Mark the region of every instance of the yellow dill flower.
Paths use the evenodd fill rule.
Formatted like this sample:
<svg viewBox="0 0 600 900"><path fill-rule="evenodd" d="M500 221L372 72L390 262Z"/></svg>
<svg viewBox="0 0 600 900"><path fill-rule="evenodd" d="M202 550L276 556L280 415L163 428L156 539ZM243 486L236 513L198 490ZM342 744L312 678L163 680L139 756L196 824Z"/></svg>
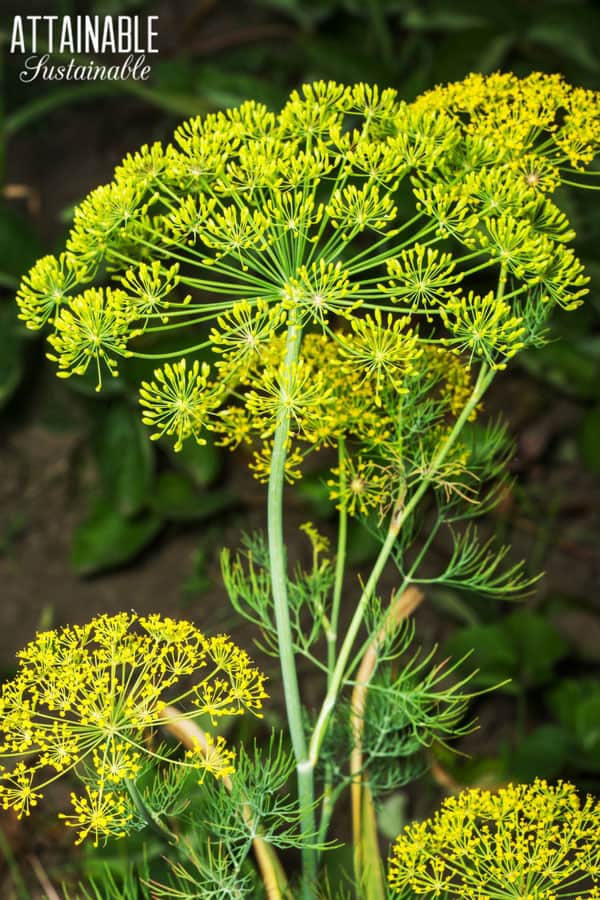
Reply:
<svg viewBox="0 0 600 900"><path fill-rule="evenodd" d="M427 110L417 104L404 104L400 105L394 121L396 133L393 142L394 149L398 157L407 168L430 172L446 156L452 153L460 139L460 132L455 120L440 110Z"/></svg>
<svg viewBox="0 0 600 900"><path fill-rule="evenodd" d="M231 405L224 409L214 421L212 429L218 437L215 444L234 450L243 444L250 445L254 434L254 424L245 407Z"/></svg>
<svg viewBox="0 0 600 900"><path fill-rule="evenodd" d="M132 314L126 302L126 296L122 291L89 287L84 293L73 298L68 307L63 307L55 320L56 331L47 338L55 352L47 355L49 359L58 362L59 376L65 378L75 374L84 374L91 362L95 362L98 376L97 391L102 387L102 363L113 378L118 375L117 357L129 356L128 341L137 335L138 330L132 327Z"/></svg>
<svg viewBox="0 0 600 900"><path fill-rule="evenodd" d="M19 818L24 815L29 816L32 808L36 806L42 794L33 788L33 782L36 772L35 768L28 767L24 762L18 761L12 771L8 771L3 765L0 770L0 801L4 810L13 809L17 814Z"/></svg>
<svg viewBox="0 0 600 900"><path fill-rule="evenodd" d="M346 456L342 467L332 468L332 475L337 476L327 481L330 499L336 502L337 508L344 508L351 515L366 515L374 509L381 509L389 504L390 496L390 483L387 475L380 466L370 460L359 457L355 460Z"/></svg>
<svg viewBox="0 0 600 900"><path fill-rule="evenodd" d="M279 192L271 199L267 201L266 206L267 214L274 230L278 229L283 234L289 233L290 237L295 240L303 236L308 237L311 227L320 222L323 215L323 204L316 204L314 197L310 195L306 196L300 191L292 191L290 192Z"/></svg>
<svg viewBox="0 0 600 900"><path fill-rule="evenodd" d="M169 318L166 311L174 304L168 299L179 282L179 266L177 262L166 270L158 259L149 264L142 263L137 270L129 269L120 280L126 292L132 317L146 319L154 314L158 313L162 322L166 323ZM189 295L181 302L185 304L190 302L191 298Z"/></svg>
<svg viewBox="0 0 600 900"><path fill-rule="evenodd" d="M376 84L357 83L339 95L342 99L343 107L347 112L354 113L364 118L366 129L381 128L385 130L390 128L389 121L397 105L397 92L391 88L380 89ZM340 86L335 86L338 91Z"/></svg>
<svg viewBox="0 0 600 900"><path fill-rule="evenodd" d="M534 231L529 221L515 219L511 214L505 214L495 218L486 219L483 225L483 230L479 237L480 244L491 252L511 272L521 278L527 270L531 278L548 265L555 247L547 237Z"/></svg>
<svg viewBox="0 0 600 900"><path fill-rule="evenodd" d="M566 310L572 310L581 305L583 297L590 292L588 286L590 279L586 274L582 263L576 256L572 248L557 243L552 257L548 259L545 266L538 272L537 282L544 302L554 303Z"/></svg>
<svg viewBox="0 0 600 900"><path fill-rule="evenodd" d="M61 306L70 295L75 287L85 281L88 276L88 270L85 264L69 253L63 253L58 257L50 255L41 258L22 280L16 299L19 309L19 318L23 320L28 328L35 330L40 329L48 320L52 321Z"/></svg>
<svg viewBox="0 0 600 900"><path fill-rule="evenodd" d="M207 217L200 235L201 239L206 246L218 251L217 257L231 253L236 254L249 247L262 249L264 245L263 238L267 229L267 219L261 211L252 211L247 207L239 208L235 203L230 206L224 207L222 212L215 212Z"/></svg>
<svg viewBox="0 0 600 900"><path fill-rule="evenodd" d="M196 359L190 367L184 359L173 364L167 363L161 368L154 370L154 379L150 382L142 382L139 394L139 402L143 409L142 422L155 429L151 435L151 440L156 440L165 435L177 437L174 444L175 452L180 450L186 438L193 436L198 444L206 444L206 439L200 435L209 426L209 414L220 403L221 393L219 388L209 386L210 368L207 363L200 364Z"/></svg>
<svg viewBox="0 0 600 900"><path fill-rule="evenodd" d="M531 201L531 193L524 178L515 177L513 170L507 165L498 165L487 169L481 169L467 174L462 184L463 195L468 199L475 212L481 217L498 217L504 214L518 213L523 211L527 203Z"/></svg>
<svg viewBox="0 0 600 900"><path fill-rule="evenodd" d="M92 837L94 846L98 846L101 838L126 836L133 814L124 794L115 791L93 788L88 785L83 795L78 795L72 792L70 796L74 812L69 814L59 813L59 817L67 827L78 828L78 833L74 844L79 845L88 837Z"/></svg>
<svg viewBox="0 0 600 900"><path fill-rule="evenodd" d="M313 321L324 327L332 313L348 316L360 305L360 300L352 299L354 294L361 288L358 282L351 282L348 274L344 269L341 262L327 263L322 259L308 267L300 266L293 277L286 283L283 292L284 307L298 312L302 320Z"/></svg>
<svg viewBox="0 0 600 900"><path fill-rule="evenodd" d="M293 431L304 435L310 438L317 424L317 415L330 394L324 373L320 372L315 373L302 359L290 366L283 363L276 370L264 369L259 388L248 391L246 401L249 413L267 424L260 437L268 437L275 429L283 416L289 417Z"/></svg>
<svg viewBox="0 0 600 900"><path fill-rule="evenodd" d="M583 168L592 160L600 145L600 102L598 92L569 87L559 75L534 73L521 79L511 73L496 73L490 76L472 74L463 81L436 88L421 95L414 105L423 111L435 110L461 117L465 132L480 139L491 138L505 159L516 159L528 154L545 156L561 165L566 157L574 168Z"/></svg>
<svg viewBox="0 0 600 900"><path fill-rule="evenodd" d="M414 194L417 200L417 209L422 210L435 222L438 235L445 237L454 237L468 245L473 243L478 219L464 194L462 187L457 185L451 186L440 182L425 186L415 181Z"/></svg>
<svg viewBox="0 0 600 900"><path fill-rule="evenodd" d="M273 449L272 442L263 442L262 446L258 449L254 451L251 462L249 464L249 469L257 481L264 484L268 482L271 470L272 454ZM298 447L293 447L289 441L285 461L285 468L284 472L285 480L291 484L300 479L302 474L301 467L304 460L304 456Z"/></svg>
<svg viewBox="0 0 600 900"><path fill-rule="evenodd" d="M379 405L381 392L386 386L390 386L397 392L406 392L405 378L415 371L418 359L422 352L415 333L409 326L410 318L394 319L390 313L385 320L379 309L375 309L374 316L368 315L361 319L352 319L352 334L338 336L342 356L348 361L345 367L358 369L364 379L372 379L374 386L374 400Z"/></svg>
<svg viewBox="0 0 600 900"><path fill-rule="evenodd" d="M364 132L355 129L351 132L345 131L335 135L334 142L336 157L340 163L344 163L344 171L355 176L366 176L369 184L380 186L386 191L382 200L389 196L387 192L395 190L406 171L406 167L398 156L397 151L391 139L374 143ZM369 194L365 191L367 199Z"/></svg>
<svg viewBox="0 0 600 900"><path fill-rule="evenodd" d="M330 549L330 541L326 536L320 533L313 523L309 521L298 526L307 536L311 544L313 552L313 558L315 562L315 568L317 568L316 561L319 555L329 553Z"/></svg>
<svg viewBox="0 0 600 900"><path fill-rule="evenodd" d="M576 169L582 170L591 162L597 153L600 146L600 100L598 92L587 90L580 88L575 88L570 92L568 101L565 105L568 110L563 122L562 127L555 130L553 137L557 147L565 153L572 166Z"/></svg>
<svg viewBox="0 0 600 900"><path fill-rule="evenodd" d="M492 897L499 900L562 900L576 896L580 899L597 897L600 884L600 804L589 795L583 800L571 784L560 782L553 786L537 778L532 785L510 785L496 793L473 789L446 800L432 819L408 825L396 840L390 860L388 878L393 891L428 898L446 896L466 899Z"/></svg>
<svg viewBox="0 0 600 900"><path fill-rule="evenodd" d="M143 203L144 189L142 184L132 179L125 182L119 181L98 187L75 209L72 228L67 243L67 249L76 256L91 266L96 266L104 259L108 250L115 242L120 246L124 243L128 226L145 211L146 207Z"/></svg>
<svg viewBox="0 0 600 900"><path fill-rule="evenodd" d="M465 296L453 298L442 312L443 320L451 336L445 339L445 343L476 356L483 357L492 368L502 369L506 367L506 361L523 347L525 330L523 319L514 314L508 302L497 298L493 292L480 296L471 291Z"/></svg>
<svg viewBox="0 0 600 900"><path fill-rule="evenodd" d="M260 357L265 344L272 340L274 331L286 322L286 313L283 306L270 307L266 300L259 299L254 302L243 300L236 302L230 311L217 319L217 327L211 330L210 339L214 351L222 355L223 360L216 363L219 370L225 374L230 373L236 368Z"/></svg>
<svg viewBox="0 0 600 900"><path fill-rule="evenodd" d="M223 172L215 183L215 190L222 196L238 197L245 194L247 199L252 200L261 190L279 183L278 166L278 143L273 137L265 135L257 139L249 139L239 147L238 153L228 161Z"/></svg>
<svg viewBox="0 0 600 900"><path fill-rule="evenodd" d="M315 82L317 83L303 85L300 90L293 90L281 113L281 122L284 132L292 136L310 139L322 138L328 136L332 128L341 123L347 98L347 93L345 87L332 82Z"/></svg>
<svg viewBox="0 0 600 900"><path fill-rule="evenodd" d="M385 231L390 223L396 218L397 209L389 194L381 195L378 186L366 183L360 188L354 185L350 185L334 192L330 202L326 208L333 227L342 229L345 241L350 239L367 228L376 232Z"/></svg>
<svg viewBox="0 0 600 900"><path fill-rule="evenodd" d="M510 167L522 181L530 192L546 194L554 192L561 182L560 172L557 165L545 158L534 153L530 153L511 161Z"/></svg>
<svg viewBox="0 0 600 900"><path fill-rule="evenodd" d="M431 382L431 388L438 386L439 401L444 405L453 416L457 416L463 408L473 388L471 368L461 357L445 348L433 345L427 345L423 351L423 370L425 379Z"/></svg>
<svg viewBox="0 0 600 900"><path fill-rule="evenodd" d="M205 740L205 746L196 745L190 750L186 751L185 757L188 764L200 772L199 783L202 783L208 772L217 778L227 778L235 772L235 755L234 751L227 749L225 739L219 735L216 740L207 733Z"/></svg>
<svg viewBox="0 0 600 900"><path fill-rule="evenodd" d="M190 245L194 245L202 232L208 219L217 206L217 198L207 198L188 195L183 198L178 205L172 209L165 223L168 232L177 241L185 240Z"/></svg>
<svg viewBox="0 0 600 900"><path fill-rule="evenodd" d="M456 271L456 264L451 253L417 243L412 247L401 252L398 257L387 261L386 266L389 278L385 283L377 286L381 292L390 295L391 302L406 303L412 311L430 310L459 292L458 285L462 279L462 274Z"/></svg>
<svg viewBox="0 0 600 900"><path fill-rule="evenodd" d="M326 175L333 172L335 164L329 145L320 140L311 143L310 150L299 147L296 141L280 144L280 154L277 167L277 177L278 189L295 191L308 185L315 188Z"/></svg>
<svg viewBox="0 0 600 900"><path fill-rule="evenodd" d="M222 112L209 114L204 118L196 117L180 124L174 134L174 145L170 150L165 175L182 189L193 192L215 182L223 171L229 157L239 146L240 139L234 126Z"/></svg>
<svg viewBox="0 0 600 900"><path fill-rule="evenodd" d="M168 164L168 154L159 142L155 142L151 145L144 144L135 154L128 153L120 164L115 168L115 181L126 184L130 181L134 181L139 184L141 188L146 189L163 173Z"/></svg>
<svg viewBox="0 0 600 900"><path fill-rule="evenodd" d="M162 710L175 695L183 718L206 714L216 723L223 715L259 714L265 694L263 675L253 667L248 655L223 635L207 638L189 621L178 621L156 614L146 617L122 613L113 616L101 615L84 625L43 632L20 652L17 675L3 684L0 696L0 759L7 763L0 769L0 803L4 809L14 809L19 816L28 814L42 796L45 786L70 771L84 783L85 795L73 795L74 814L65 816L66 824L81 828L78 842L89 836L122 834L132 814L127 796L128 782L135 782L144 764L153 760L168 767L173 762L146 739L163 723ZM220 737L216 743L207 736L208 745L217 748L224 764L219 768L212 757L203 763L196 754L177 764L221 777L231 773L233 756Z"/></svg>

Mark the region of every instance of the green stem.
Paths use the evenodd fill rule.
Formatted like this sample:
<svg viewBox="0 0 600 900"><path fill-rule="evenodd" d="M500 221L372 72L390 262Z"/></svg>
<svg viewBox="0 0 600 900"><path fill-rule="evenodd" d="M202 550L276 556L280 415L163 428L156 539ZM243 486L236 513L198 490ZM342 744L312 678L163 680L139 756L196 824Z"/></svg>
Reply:
<svg viewBox="0 0 600 900"><path fill-rule="evenodd" d="M339 508L338 527L338 536L335 573L331 613L326 633L327 647L327 686L330 686L336 659L337 637L345 568L347 539L347 510L342 503ZM322 844L330 822L335 802L339 793L333 790L333 765L329 762L325 765L325 770L318 844ZM342 497L346 480L345 465L345 439L340 435L338 446L339 492Z"/></svg>
<svg viewBox="0 0 600 900"><path fill-rule="evenodd" d="M164 840L165 838L171 844L176 844L179 840L178 836L169 829L155 812L148 807L134 782L126 778L125 783L128 792L138 812L148 826Z"/></svg>
<svg viewBox="0 0 600 900"><path fill-rule="evenodd" d="M390 556L396 539L402 527L419 503L454 444L468 419L492 381L495 373L484 363L481 368L477 380L470 397L444 443L432 460L428 475L423 479L407 504L394 510L386 538L362 593L340 650L335 668L311 738L309 750L309 765L314 769L318 760L321 746L342 685L353 646L364 617L368 604L374 593L377 583Z"/></svg>
<svg viewBox="0 0 600 900"><path fill-rule="evenodd" d="M268 488L268 544L274 609L280 659L280 664L288 724L296 763L302 834L307 838L315 834L313 767L308 765L306 739L302 717L302 711L288 604L286 561L283 531L283 492L285 477L285 466L290 430L290 415L286 412L281 415L275 432ZM315 896L313 885L316 879L316 857L314 849L306 848L303 852L304 900L312 900ZM302 334L300 327L292 320L288 326L285 366L292 367L298 358Z"/></svg>
<svg viewBox="0 0 600 900"><path fill-rule="evenodd" d="M331 614L327 634L327 654L328 682L330 682L332 673L335 665L338 626L346 558L347 532L347 510L342 503L339 510L338 533L335 574ZM346 481L345 464L345 443L344 438L340 437L338 447L338 461L340 496L343 496Z"/></svg>
<svg viewBox="0 0 600 900"><path fill-rule="evenodd" d="M344 780L334 788L330 785L327 793L323 795L322 811L317 840L319 847L322 847L326 840L331 820L337 801L342 793L348 787L348 782Z"/></svg>

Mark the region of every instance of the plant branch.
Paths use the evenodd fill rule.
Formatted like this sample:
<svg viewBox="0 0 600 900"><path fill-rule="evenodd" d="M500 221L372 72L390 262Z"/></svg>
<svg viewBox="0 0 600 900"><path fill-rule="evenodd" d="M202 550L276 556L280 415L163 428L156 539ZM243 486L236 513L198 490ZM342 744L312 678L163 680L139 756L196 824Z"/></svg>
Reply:
<svg viewBox="0 0 600 900"><path fill-rule="evenodd" d="M288 602L286 559L283 529L283 491L285 479L285 465L290 433L290 413L284 409L280 415L274 438L268 489L268 545L274 610L286 711L297 769L298 795L300 807L302 832L306 836L315 833L313 768L307 764L307 744L304 729ZM288 326L285 363L286 368L292 367L298 358L302 334L301 327L292 320ZM307 848L303 851L304 885L304 900L312 900L314 893L310 885L316 880L316 857L314 849Z"/></svg>
<svg viewBox="0 0 600 900"><path fill-rule="evenodd" d="M314 768L318 761L321 746L342 685L353 646L364 617L368 604L372 597L379 579L391 554L396 539L402 527L416 508L459 436L466 423L493 379L495 373L483 362L473 390L461 413L443 444L433 458L428 471L407 504L397 505L393 513L386 538L363 590L339 653L338 658L328 691L321 708L310 742L309 763Z"/></svg>

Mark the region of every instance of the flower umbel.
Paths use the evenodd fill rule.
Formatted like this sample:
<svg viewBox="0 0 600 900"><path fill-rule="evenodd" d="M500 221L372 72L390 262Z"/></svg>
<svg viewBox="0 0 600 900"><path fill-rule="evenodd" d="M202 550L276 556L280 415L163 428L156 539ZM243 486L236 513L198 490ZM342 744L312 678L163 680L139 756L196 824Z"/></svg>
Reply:
<svg viewBox="0 0 600 900"><path fill-rule="evenodd" d="M13 808L19 816L28 815L48 784L70 771L84 783L84 795L72 794L74 813L64 817L67 825L80 828L78 839L123 834L132 816L127 784L135 781L143 765L152 762L169 767L173 761L147 740L165 721L162 709L175 695L179 707L189 705L181 714L182 719L206 713L215 724L221 717L250 711L259 716L265 693L263 675L253 666L248 656L225 636L205 637L192 623L154 615L146 617L123 613L114 616L100 615L87 624L43 632L20 653L18 674L3 685L0 701L2 716L0 755L0 802L5 809ZM197 754L176 763L221 778L233 771L233 752L224 748L224 739L206 736L207 745L215 750L204 760Z"/></svg>
<svg viewBox="0 0 600 900"><path fill-rule="evenodd" d="M558 782L554 787L539 779L531 785L511 785L496 792L473 789L446 800L435 818L407 826L396 841L390 861L389 878L391 887L400 893L409 889L414 895L432 898L443 896L460 898L493 897L501 900L560 900L576 896L582 899L600 896L600 804L590 796L580 798L571 784Z"/></svg>
<svg viewBox="0 0 600 900"><path fill-rule="evenodd" d="M467 365L474 360L499 369L522 348L542 344L551 307L575 308L587 291L587 276L569 244L575 235L555 193L577 168L580 184L600 144L600 104L597 93L570 88L560 77L535 73L523 79L510 74L473 75L404 103L391 89L319 81L294 92L278 114L255 102L183 122L168 145L145 145L116 168L112 182L94 189L76 211L65 254L40 260L24 278L17 297L21 317L31 329L52 322L56 331L49 338L61 377L83 374L93 362L99 374L117 375L123 356L156 359L156 376L140 388L143 417L155 436L171 437L177 450L188 437L204 442L206 429L220 433L227 446L251 445L257 477L269 475L259 458L281 410L296 423L289 450L300 460L324 444L334 447L348 434L346 408L333 415L315 395L338 395L340 377L351 381L348 411L357 422L361 412L369 445L380 438L365 392L371 388L381 409L387 392L412 392L413 380L425 363L424 348L438 345ZM319 334L343 348L346 365L329 367L311 359L310 339ZM283 337L291 320L303 329L294 374L285 373ZM219 374L210 382L204 362ZM88 286L101 276L102 286Z"/></svg>

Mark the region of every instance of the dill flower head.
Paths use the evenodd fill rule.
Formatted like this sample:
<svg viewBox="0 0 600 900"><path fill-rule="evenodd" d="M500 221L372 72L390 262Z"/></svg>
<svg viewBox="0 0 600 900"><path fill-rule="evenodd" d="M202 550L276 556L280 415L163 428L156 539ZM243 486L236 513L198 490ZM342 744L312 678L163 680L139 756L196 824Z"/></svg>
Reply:
<svg viewBox="0 0 600 900"><path fill-rule="evenodd" d="M22 282L17 295L20 316L30 329L51 324L51 355L63 377L85 373L91 364L99 378L118 375L120 361L132 355L155 361L156 370L140 386L143 419L157 437L170 437L178 450L186 438L203 442L210 431L226 446L251 445L257 477L277 423L288 417L292 455L301 460L310 450L358 435L354 424L362 412L365 433L374 439L373 404L383 413L388 392L418 397L433 357L425 348L443 348L467 371L476 364L501 369L520 349L541 343L551 307L575 308L587 292L587 276L569 244L574 236L556 190L565 182L584 186L585 170L600 148L600 95L570 87L558 76L535 73L523 79L510 74L478 75L429 91L410 104L375 86L316 82L293 92L278 113L257 102L183 122L167 145L145 145L116 168L113 181L92 191L76 210L65 253L40 260ZM284 336L300 331L303 336L290 374ZM310 338L321 335L334 365L318 364ZM349 409L336 400L342 375L356 390ZM308 371L322 373L308 384Z"/></svg>
<svg viewBox="0 0 600 900"><path fill-rule="evenodd" d="M223 635L207 638L190 622L156 615L145 617L122 613L113 616L99 615L87 624L42 632L18 654L19 664L17 675L3 684L0 699L2 722L0 729L0 803L4 809L13 809L19 817L27 815L42 797L46 786L68 772L80 779L83 793L72 793L73 814L61 816L67 825L79 829L78 840L124 834L134 817L128 787L150 763L197 772L201 781L208 771L218 778L232 774L234 753L226 748L223 738L207 736L208 745L219 752L188 751L183 759L173 759L154 743L153 734L165 722L163 711L167 702L176 699L183 718L207 714L215 725L222 716L241 715L248 710L258 716L265 696L264 677L252 664L247 654Z"/></svg>
<svg viewBox="0 0 600 900"><path fill-rule="evenodd" d="M409 824L399 836L394 846L389 867L390 886L399 893L432 898L449 897L487 900L559 900L573 897L582 898L600 898L600 805L593 797L580 798L572 784L558 782L554 787L539 779L530 785L511 785L496 792L471 789L445 801L440 811L430 820Z"/></svg>

